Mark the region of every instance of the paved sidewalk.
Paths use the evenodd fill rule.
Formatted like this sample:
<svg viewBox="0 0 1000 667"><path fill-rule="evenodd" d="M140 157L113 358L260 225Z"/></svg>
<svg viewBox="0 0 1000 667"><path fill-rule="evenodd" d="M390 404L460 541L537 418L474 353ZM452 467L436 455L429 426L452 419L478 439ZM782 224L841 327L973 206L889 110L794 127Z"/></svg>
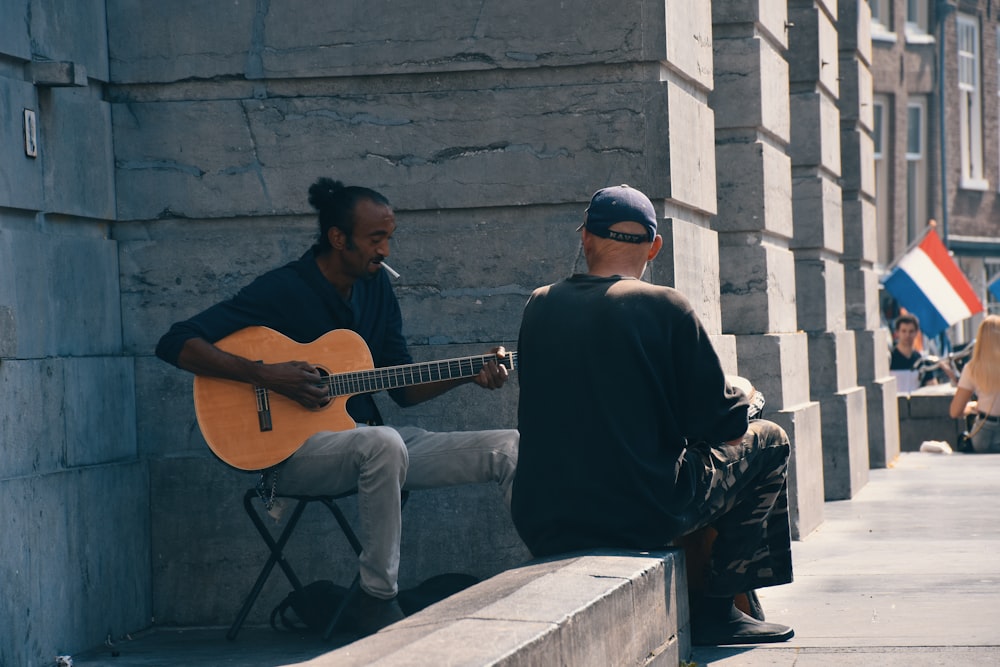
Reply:
<svg viewBox="0 0 1000 667"><path fill-rule="evenodd" d="M796 580L791 584L758 591L768 620L793 626L797 635L786 644L744 648L694 648L692 661L702 667L783 667L960 665L964 667L1000 665L1000 455L903 453L892 468L872 471L870 482L851 500L825 503L825 520L817 530L792 546Z"/></svg>

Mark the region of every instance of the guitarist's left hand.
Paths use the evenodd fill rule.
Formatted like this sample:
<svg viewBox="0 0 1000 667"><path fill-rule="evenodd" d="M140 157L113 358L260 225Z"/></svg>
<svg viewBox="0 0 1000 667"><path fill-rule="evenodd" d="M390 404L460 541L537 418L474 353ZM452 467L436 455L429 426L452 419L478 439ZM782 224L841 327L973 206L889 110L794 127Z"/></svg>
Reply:
<svg viewBox="0 0 1000 667"><path fill-rule="evenodd" d="M501 388L507 380L509 376L508 369L499 363L499 359L503 357L506 353L505 349L501 346L490 349L490 354L497 355L498 361L489 363L484 366L477 375L473 377L473 382L482 387L491 390Z"/></svg>
<svg viewBox="0 0 1000 667"><path fill-rule="evenodd" d="M405 387L405 399L399 404L404 407L415 405L436 397L458 386L470 383L470 378L448 380ZM488 354L497 355L497 361L486 364L477 375L472 377L471 381L481 387L493 390L502 387L509 376L507 368L499 363L500 356L506 354L504 347L494 347Z"/></svg>

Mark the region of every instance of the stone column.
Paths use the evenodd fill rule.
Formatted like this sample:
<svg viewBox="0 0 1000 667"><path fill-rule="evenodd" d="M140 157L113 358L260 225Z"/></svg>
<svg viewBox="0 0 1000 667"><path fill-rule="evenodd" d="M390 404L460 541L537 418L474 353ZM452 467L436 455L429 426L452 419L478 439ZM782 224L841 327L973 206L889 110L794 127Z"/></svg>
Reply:
<svg viewBox="0 0 1000 667"><path fill-rule="evenodd" d="M710 101L716 115L716 153L718 169L718 214L711 222L719 237L722 330L736 336L740 374L749 378L766 396L765 416L785 427L793 444L789 480L792 536L800 540L823 521L823 490L820 405L809 398L808 341L805 333L797 332L795 278L795 258L789 247L793 232L788 65L783 55L787 47L786 10L783 4L764 0L748 1L713 1L713 35L715 86Z"/></svg>
<svg viewBox="0 0 1000 667"><path fill-rule="evenodd" d="M844 235L843 265L845 270L846 325L855 335L858 383L866 389L867 401L869 467L884 468L900 453L896 380L889 372L888 333L881 325L879 314L878 277L873 266L878 259L876 227L873 128L873 89L871 67L870 6L857 0L839 0L838 34L840 43L840 89L842 196Z"/></svg>
<svg viewBox="0 0 1000 667"><path fill-rule="evenodd" d="M840 184L841 166L837 8L835 0L789 0L788 9L790 22L788 59L790 70L792 189L793 195L793 250L796 268L797 308L798 327L807 333L809 342L809 373L811 397L821 404L825 499L849 499L868 482L867 410L865 389L857 385L857 364L855 335L846 325L843 204Z"/></svg>
<svg viewBox="0 0 1000 667"><path fill-rule="evenodd" d="M717 234L711 229L710 218L717 211L714 139L714 115L708 101L713 82L711 6L706 2L683 7L675 3L664 3L667 32L665 59L659 73L664 93L664 117L659 120L668 149L667 172L649 190L651 199L662 207L660 232L664 241L664 248L649 270L652 282L673 286L687 296L709 333L727 372L735 373L737 368L735 337L722 334L719 300L719 255ZM666 185L666 197L657 197Z"/></svg>

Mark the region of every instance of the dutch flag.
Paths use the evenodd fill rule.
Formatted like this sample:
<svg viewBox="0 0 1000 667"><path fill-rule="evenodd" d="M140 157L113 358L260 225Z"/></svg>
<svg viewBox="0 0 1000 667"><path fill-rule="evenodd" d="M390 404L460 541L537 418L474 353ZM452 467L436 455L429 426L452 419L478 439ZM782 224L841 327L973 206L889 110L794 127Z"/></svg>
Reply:
<svg viewBox="0 0 1000 667"><path fill-rule="evenodd" d="M934 337L952 325L982 311L983 306L971 285L955 262L934 230L930 229L920 243L907 252L883 281L885 287L902 307L919 318L922 333L928 337Z"/></svg>

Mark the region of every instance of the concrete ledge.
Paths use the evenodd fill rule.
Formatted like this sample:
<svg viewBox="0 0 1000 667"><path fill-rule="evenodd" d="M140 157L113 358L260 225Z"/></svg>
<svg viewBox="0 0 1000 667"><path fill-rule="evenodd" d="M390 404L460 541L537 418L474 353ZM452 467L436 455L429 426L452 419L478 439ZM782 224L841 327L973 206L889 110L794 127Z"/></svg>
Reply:
<svg viewBox="0 0 1000 667"><path fill-rule="evenodd" d="M532 563L502 573L426 609L373 635L299 665L299 667L429 665L562 665L606 667L617 665L675 666L690 654L687 595L683 551L672 550L657 552L595 551Z"/></svg>

